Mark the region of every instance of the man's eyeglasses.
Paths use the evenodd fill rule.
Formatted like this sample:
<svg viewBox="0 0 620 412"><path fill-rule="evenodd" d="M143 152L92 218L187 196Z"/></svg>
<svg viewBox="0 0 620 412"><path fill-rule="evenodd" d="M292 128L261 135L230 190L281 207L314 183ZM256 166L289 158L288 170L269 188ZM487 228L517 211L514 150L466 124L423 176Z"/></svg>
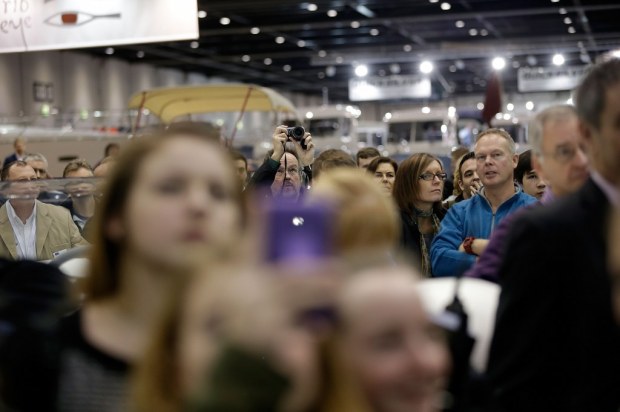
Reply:
<svg viewBox="0 0 620 412"><path fill-rule="evenodd" d="M432 173L428 172L419 176L419 179L421 179L425 181L430 181L434 179L436 177L441 181L445 181L447 178L447 174L442 172L438 173Z"/></svg>
<svg viewBox="0 0 620 412"><path fill-rule="evenodd" d="M289 167L287 170L288 174L291 175L295 175L299 173L299 169L296 167ZM284 170L283 168L279 168L277 171L278 176L279 175L283 175L284 174Z"/></svg>
<svg viewBox="0 0 620 412"><path fill-rule="evenodd" d="M544 153L544 155L548 155L560 163L567 163L571 161L575 156L578 150L585 154L585 147L582 145L563 145L557 147L554 152L548 153Z"/></svg>

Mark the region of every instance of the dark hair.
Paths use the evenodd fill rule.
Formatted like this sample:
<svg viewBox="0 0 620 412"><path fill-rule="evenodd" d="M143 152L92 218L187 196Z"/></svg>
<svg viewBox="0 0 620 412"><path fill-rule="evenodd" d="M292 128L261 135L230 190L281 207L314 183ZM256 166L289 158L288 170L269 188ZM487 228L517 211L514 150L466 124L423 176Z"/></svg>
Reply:
<svg viewBox="0 0 620 412"><path fill-rule="evenodd" d="M15 166L26 167L32 167L25 162L25 161L18 160L4 165L0 174L0 181L4 181L8 180L8 176L11 168Z"/></svg>
<svg viewBox="0 0 620 412"><path fill-rule="evenodd" d="M86 160L82 159L77 159L68 163L63 171L63 178L67 176L68 173L71 173L76 171L80 169L85 169L91 172L92 174L93 170L90 165Z"/></svg>
<svg viewBox="0 0 620 412"><path fill-rule="evenodd" d="M343 151L338 149L327 149L319 154L319 155L315 160L313 166L313 179L316 179L322 171L338 167L357 167L356 163L350 155Z"/></svg>
<svg viewBox="0 0 620 412"><path fill-rule="evenodd" d="M246 169L247 167L247 159L243 154L238 151L234 150L230 150L230 153L233 161L241 160L244 162Z"/></svg>
<svg viewBox="0 0 620 412"><path fill-rule="evenodd" d="M519 155L519 160L514 172L514 177L517 182L521 185L523 184L523 177L533 169L531 161L532 150L527 150Z"/></svg>
<svg viewBox="0 0 620 412"><path fill-rule="evenodd" d="M426 153L417 153L402 162L397 172L393 190L393 195L399 208L406 213L413 213L415 206L413 202L419 198L419 177L422 173L433 161L437 161L443 170L443 165L439 158L433 155ZM442 206L441 201L433 203L433 210L437 213L441 212Z"/></svg>
<svg viewBox="0 0 620 412"><path fill-rule="evenodd" d="M106 157L110 156L109 153L111 150L111 149L115 148L120 149L120 145L116 143L110 143L105 147L104 152L104 157Z"/></svg>
<svg viewBox="0 0 620 412"><path fill-rule="evenodd" d="M212 135L209 130L199 123L179 122L171 125L165 130L156 132L152 135L138 138L131 142L119 157L111 174L108 178L103 198L98 208L93 227L93 237L94 241L91 248L89 274L84 280L83 291L90 300L97 300L112 296L117 293L120 285L120 261L122 246L118 240L112 239L108 232L107 227L111 219L122 216L127 202L143 163L151 155L176 136L187 137L211 144L221 150L223 156L228 156L228 151L220 144L219 137ZM234 179L236 187L235 195L239 203L242 217L242 224L244 224L247 210L240 183L238 179ZM230 175L236 175L230 160Z"/></svg>
<svg viewBox="0 0 620 412"><path fill-rule="evenodd" d="M458 162L458 166L456 170L460 173L462 167L465 162L465 161L476 158L475 157L475 153L473 151L465 154L460 158Z"/></svg>
<svg viewBox="0 0 620 412"><path fill-rule="evenodd" d="M372 161L368 166L367 171L373 175L376 171L379 165L385 163L391 164L393 168L395 173L398 171L398 166L397 162L392 159L388 157L386 157L380 156Z"/></svg>
<svg viewBox="0 0 620 412"><path fill-rule="evenodd" d="M367 147L358 151L356 155L356 163L360 164L359 163L359 159L366 159L374 157L378 157L382 155L380 153L376 148L372 147Z"/></svg>
<svg viewBox="0 0 620 412"><path fill-rule="evenodd" d="M575 92L575 104L579 117L589 125L599 130L600 125L600 117L605 107L607 90L620 82L620 60L616 58L611 59L594 65L586 75L578 87Z"/></svg>

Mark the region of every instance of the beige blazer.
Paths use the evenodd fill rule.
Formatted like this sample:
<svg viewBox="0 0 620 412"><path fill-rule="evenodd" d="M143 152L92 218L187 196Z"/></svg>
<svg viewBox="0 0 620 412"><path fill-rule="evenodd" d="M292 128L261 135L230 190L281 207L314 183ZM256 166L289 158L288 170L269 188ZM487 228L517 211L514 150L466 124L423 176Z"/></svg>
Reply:
<svg viewBox="0 0 620 412"><path fill-rule="evenodd" d="M66 208L43 203L37 200L36 231L36 246L37 260L50 260L54 258L53 253L88 244L82 237L69 212ZM13 231L5 204L0 207L0 256L9 259L18 259L17 250Z"/></svg>

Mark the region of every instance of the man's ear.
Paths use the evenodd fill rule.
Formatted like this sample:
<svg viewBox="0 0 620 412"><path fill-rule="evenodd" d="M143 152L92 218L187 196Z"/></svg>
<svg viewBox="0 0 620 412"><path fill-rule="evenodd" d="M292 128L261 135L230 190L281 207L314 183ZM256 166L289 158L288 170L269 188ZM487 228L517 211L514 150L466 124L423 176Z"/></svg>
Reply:
<svg viewBox="0 0 620 412"><path fill-rule="evenodd" d="M464 192L464 187L463 183L461 179L460 178L457 182L458 186L459 187L461 192Z"/></svg>
<svg viewBox="0 0 620 412"><path fill-rule="evenodd" d="M516 168L518 164L519 159L519 155L515 153L512 157L513 165L513 169L517 169Z"/></svg>

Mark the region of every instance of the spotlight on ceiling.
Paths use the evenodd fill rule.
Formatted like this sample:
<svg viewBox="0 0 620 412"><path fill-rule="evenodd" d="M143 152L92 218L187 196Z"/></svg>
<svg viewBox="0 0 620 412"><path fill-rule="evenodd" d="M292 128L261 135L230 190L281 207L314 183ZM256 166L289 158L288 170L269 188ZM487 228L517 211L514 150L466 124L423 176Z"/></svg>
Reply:
<svg viewBox="0 0 620 412"><path fill-rule="evenodd" d="M420 63L419 68L420 72L427 74L431 73L433 71L434 67L433 63L427 60Z"/></svg>
<svg viewBox="0 0 620 412"><path fill-rule="evenodd" d="M495 57L492 61L492 65L493 69L498 71L504 69L506 65L506 61L504 58L500 57Z"/></svg>
<svg viewBox="0 0 620 412"><path fill-rule="evenodd" d="M368 67L365 65L359 65L355 68L355 72L356 76L361 77L365 77L368 73Z"/></svg>
<svg viewBox="0 0 620 412"><path fill-rule="evenodd" d="M557 66L560 66L564 64L565 60L564 56L561 54L558 53L554 55L552 59L553 64Z"/></svg>

